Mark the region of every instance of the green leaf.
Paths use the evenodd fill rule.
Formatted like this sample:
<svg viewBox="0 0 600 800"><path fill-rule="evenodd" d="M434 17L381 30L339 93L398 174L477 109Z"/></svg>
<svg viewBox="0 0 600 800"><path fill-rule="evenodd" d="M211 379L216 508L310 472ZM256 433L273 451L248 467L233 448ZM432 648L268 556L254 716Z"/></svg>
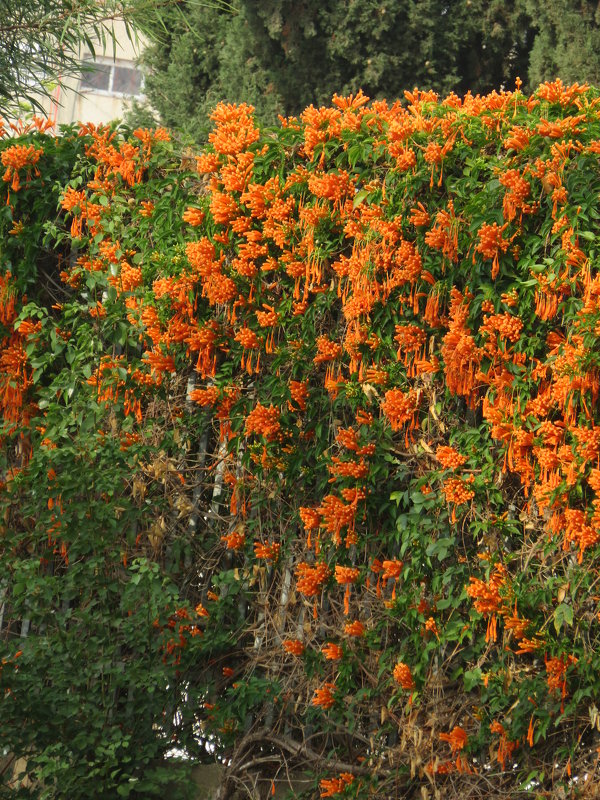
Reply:
<svg viewBox="0 0 600 800"><path fill-rule="evenodd" d="M360 189L356 194L353 200L353 208L356 208L371 192L367 189Z"/></svg>
<svg viewBox="0 0 600 800"><path fill-rule="evenodd" d="M481 684L483 674L481 668L474 668L474 669L465 671L463 677L464 687L467 692L471 691L477 686Z"/></svg>
<svg viewBox="0 0 600 800"><path fill-rule="evenodd" d="M573 607L565 603L560 603L557 607L554 613L554 626L558 634L563 626L573 626Z"/></svg>

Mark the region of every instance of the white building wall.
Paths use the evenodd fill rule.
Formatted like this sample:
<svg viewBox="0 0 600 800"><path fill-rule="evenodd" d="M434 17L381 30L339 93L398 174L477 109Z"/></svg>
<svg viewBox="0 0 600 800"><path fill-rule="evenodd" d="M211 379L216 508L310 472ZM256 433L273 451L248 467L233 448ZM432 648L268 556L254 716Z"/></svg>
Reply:
<svg viewBox="0 0 600 800"><path fill-rule="evenodd" d="M96 124L106 123L121 117L130 105L134 96L142 97L143 88L135 89L135 73L130 71L136 70L139 84L142 79L135 62L144 44L140 41L130 40L124 23L117 20L114 24L115 37L114 41L108 36L104 49L100 42L96 48L95 59L101 68L103 73L96 75L90 73L79 78L65 78L63 86L56 88L50 100L43 101L47 116L58 124L66 124L74 122L90 122ZM87 47L81 47L80 60L93 62L92 54Z"/></svg>

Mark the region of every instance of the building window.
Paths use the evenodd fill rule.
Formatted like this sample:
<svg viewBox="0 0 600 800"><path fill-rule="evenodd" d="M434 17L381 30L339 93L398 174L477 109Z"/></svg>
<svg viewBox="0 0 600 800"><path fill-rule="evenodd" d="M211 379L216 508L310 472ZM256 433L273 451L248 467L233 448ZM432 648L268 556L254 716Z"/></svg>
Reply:
<svg viewBox="0 0 600 800"><path fill-rule="evenodd" d="M131 96L141 96L143 87L143 75L131 62L116 62L106 59L95 60L88 58L83 61L84 71L81 80L81 90L105 93L114 95Z"/></svg>

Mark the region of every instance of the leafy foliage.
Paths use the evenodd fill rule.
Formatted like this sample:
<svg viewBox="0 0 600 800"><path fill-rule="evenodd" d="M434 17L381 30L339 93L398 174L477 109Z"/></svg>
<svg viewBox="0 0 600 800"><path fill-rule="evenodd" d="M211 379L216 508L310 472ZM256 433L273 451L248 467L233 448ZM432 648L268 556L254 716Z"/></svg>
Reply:
<svg viewBox="0 0 600 800"><path fill-rule="evenodd" d="M219 104L206 151L178 157L165 131L85 129L54 139L35 129L2 143L4 179L1 388L4 428L2 673L0 744L26 760L28 781L20 797L159 796L171 747L196 759L220 757L229 765L225 796L243 781L274 779L283 763L311 769L322 796L488 796L596 790L599 600L596 592L598 539L598 286L597 261L600 130L597 92L555 80L528 96L520 90L459 98L414 90L393 105L357 94L260 131L248 106ZM28 227L46 213L42 242L53 251L28 250Z"/></svg>

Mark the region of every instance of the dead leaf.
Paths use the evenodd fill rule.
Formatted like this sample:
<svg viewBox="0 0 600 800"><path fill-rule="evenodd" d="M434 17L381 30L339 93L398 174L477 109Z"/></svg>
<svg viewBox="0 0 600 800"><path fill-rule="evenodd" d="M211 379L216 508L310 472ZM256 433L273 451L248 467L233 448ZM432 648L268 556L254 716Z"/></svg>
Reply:
<svg viewBox="0 0 600 800"><path fill-rule="evenodd" d="M379 398L379 394L376 388L372 385L368 383L362 383L362 390L365 395L370 402L377 398Z"/></svg>

